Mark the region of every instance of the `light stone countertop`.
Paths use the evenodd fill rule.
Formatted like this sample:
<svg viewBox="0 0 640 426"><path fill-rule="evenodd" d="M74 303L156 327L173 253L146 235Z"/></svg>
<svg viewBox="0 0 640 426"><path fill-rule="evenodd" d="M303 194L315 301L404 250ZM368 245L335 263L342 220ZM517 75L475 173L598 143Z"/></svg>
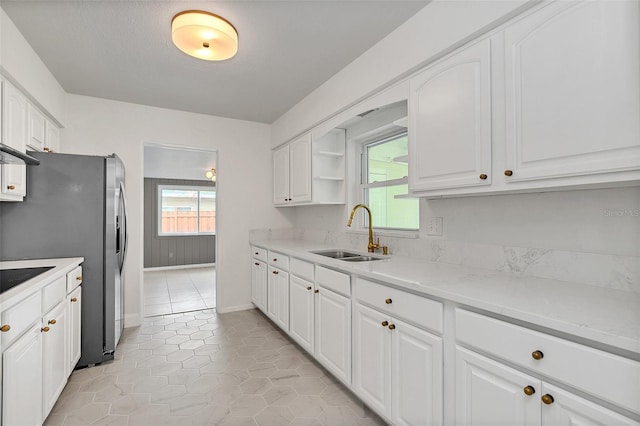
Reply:
<svg viewBox="0 0 640 426"><path fill-rule="evenodd" d="M377 261L353 263L314 254L309 251L333 249L339 248L297 240L270 240L266 241L250 241L253 245L359 276L371 279L433 298L447 300L533 324L538 326L631 352L638 358L640 354L640 294L576 283L533 277L519 276L515 274L396 256ZM367 255L359 250L344 249L351 252L357 251ZM384 257L376 252L376 257Z"/></svg>
<svg viewBox="0 0 640 426"><path fill-rule="evenodd" d="M84 257L75 257L71 258L62 258L8 261L0 261L0 270L23 268L31 268L53 266L53 268L8 290L0 295L0 312L39 290L59 277L65 275L72 270L78 265L84 262Z"/></svg>

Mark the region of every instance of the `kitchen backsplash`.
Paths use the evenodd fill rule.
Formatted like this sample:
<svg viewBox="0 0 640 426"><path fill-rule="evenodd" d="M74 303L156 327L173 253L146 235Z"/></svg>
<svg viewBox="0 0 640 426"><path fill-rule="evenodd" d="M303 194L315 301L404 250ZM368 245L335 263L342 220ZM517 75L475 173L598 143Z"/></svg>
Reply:
<svg viewBox="0 0 640 426"><path fill-rule="evenodd" d="M390 254L460 265L509 272L519 275L532 276L586 284L601 287L640 293L640 257L565 251L561 250L518 247L437 240L381 237L381 244L388 246ZM269 229L251 230L250 241L289 239L309 241L338 248L361 250L366 249L368 237L364 234L308 229Z"/></svg>

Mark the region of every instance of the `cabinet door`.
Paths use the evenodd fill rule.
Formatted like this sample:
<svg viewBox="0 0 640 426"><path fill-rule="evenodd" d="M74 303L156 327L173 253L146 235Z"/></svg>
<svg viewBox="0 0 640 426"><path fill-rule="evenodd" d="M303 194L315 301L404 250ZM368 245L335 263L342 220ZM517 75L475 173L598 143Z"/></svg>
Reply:
<svg viewBox="0 0 640 426"><path fill-rule="evenodd" d="M252 262L252 302L261 310L265 313L267 313L267 268L265 263L254 259Z"/></svg>
<svg viewBox="0 0 640 426"><path fill-rule="evenodd" d="M281 270L277 270L278 274L276 276L276 317L275 321L282 329L288 332L289 330L289 274Z"/></svg>
<svg viewBox="0 0 640 426"><path fill-rule="evenodd" d="M420 191L491 184L491 110L490 87L490 40L484 40L462 50L438 63L411 79L410 84L409 115L409 187L410 191Z"/></svg>
<svg viewBox="0 0 640 426"><path fill-rule="evenodd" d="M309 352L313 354L314 346L314 307L313 284L301 278L291 275L289 285L290 299L290 325L289 332L291 337L301 346Z"/></svg>
<svg viewBox="0 0 640 426"><path fill-rule="evenodd" d="M273 201L275 205L287 204L289 200L289 145L286 145L273 151Z"/></svg>
<svg viewBox="0 0 640 426"><path fill-rule="evenodd" d="M2 104L2 120L3 124L2 129L2 142L22 152L26 152L27 128L27 101L23 94L9 83L3 81ZM24 196L26 193L26 166L14 164L3 164L1 168L2 172L2 184L0 191L3 194L17 196Z"/></svg>
<svg viewBox="0 0 640 426"><path fill-rule="evenodd" d="M45 146L43 150L51 152L59 152L60 136L60 129L50 122L48 120L46 123L46 131Z"/></svg>
<svg viewBox="0 0 640 426"><path fill-rule="evenodd" d="M456 351L456 404L455 413L457 425L484 426L536 426L540 425L541 417L540 406L541 384L539 380L499 363L457 346ZM528 385L536 392L531 395L525 394L524 390Z"/></svg>
<svg viewBox="0 0 640 426"><path fill-rule="evenodd" d="M516 22L505 30L505 54L507 168L513 172L506 182L640 169L640 64L639 3L635 1L587 1L583 2L555 2Z"/></svg>
<svg viewBox="0 0 640 426"><path fill-rule="evenodd" d="M339 379L347 384L351 384L351 304L350 299L321 287L316 294L315 305L315 353L317 360L321 363Z"/></svg>
<svg viewBox="0 0 640 426"><path fill-rule="evenodd" d="M393 410L393 418L398 425L440 425L443 421L443 351L441 338L398 320L393 320L395 328L392 332L392 346Z"/></svg>
<svg viewBox="0 0 640 426"><path fill-rule="evenodd" d="M543 383L542 391L540 395L548 395L552 397L554 401L550 404L542 404L542 426L570 426L623 425L631 425L638 426L640 423L611 411L599 405L579 397L573 394L548 384Z"/></svg>
<svg viewBox="0 0 640 426"><path fill-rule="evenodd" d="M353 346L354 390L361 399L387 416L391 417L391 331L388 327L393 321L386 315L358 303L354 305Z"/></svg>
<svg viewBox="0 0 640 426"><path fill-rule="evenodd" d="M311 201L311 134L309 133L298 139L292 142L289 149L290 155L290 174L289 178L290 196L290 201L296 203L300 202Z"/></svg>
<svg viewBox="0 0 640 426"><path fill-rule="evenodd" d="M69 350L69 364L68 373L70 373L75 367L81 356L81 320L82 288L79 286L71 293L67 297L69 313L68 328Z"/></svg>
<svg viewBox="0 0 640 426"><path fill-rule="evenodd" d="M28 106L28 133L27 146L38 151L43 151L45 146L46 119L43 114L30 104Z"/></svg>
<svg viewBox="0 0 640 426"><path fill-rule="evenodd" d="M266 314L271 320L275 322L277 321L278 305L277 291L278 287L278 279L279 271L272 267L268 267L267 288L267 309Z"/></svg>
<svg viewBox="0 0 640 426"><path fill-rule="evenodd" d="M43 318L42 326L45 331L48 326L48 331L43 333L43 386L44 394L43 398L44 404L44 417L48 415L64 387L68 376L69 354L68 356L69 344L67 331L68 325L68 311L66 301L63 301L50 311Z"/></svg>
<svg viewBox="0 0 640 426"><path fill-rule="evenodd" d="M2 425L41 425L44 418L42 411L42 338L41 327L37 324L2 354Z"/></svg>

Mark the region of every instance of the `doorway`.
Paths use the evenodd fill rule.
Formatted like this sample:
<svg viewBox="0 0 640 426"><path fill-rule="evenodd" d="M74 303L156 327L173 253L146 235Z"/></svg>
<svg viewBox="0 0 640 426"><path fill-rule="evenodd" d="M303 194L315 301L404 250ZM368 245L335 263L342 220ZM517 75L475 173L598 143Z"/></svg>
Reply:
<svg viewBox="0 0 640 426"><path fill-rule="evenodd" d="M143 285L144 317L216 308L216 261L217 233L216 222L217 200L217 151L186 147L145 143L144 148L144 258Z"/></svg>

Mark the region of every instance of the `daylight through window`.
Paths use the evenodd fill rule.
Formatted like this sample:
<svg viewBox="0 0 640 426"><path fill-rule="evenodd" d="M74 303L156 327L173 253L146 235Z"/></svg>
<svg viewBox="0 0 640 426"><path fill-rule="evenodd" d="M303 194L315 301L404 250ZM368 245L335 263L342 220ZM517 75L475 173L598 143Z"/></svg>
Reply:
<svg viewBox="0 0 640 426"><path fill-rule="evenodd" d="M215 234L216 228L216 191L203 187L192 187L162 185L158 186L158 235L186 235Z"/></svg>

